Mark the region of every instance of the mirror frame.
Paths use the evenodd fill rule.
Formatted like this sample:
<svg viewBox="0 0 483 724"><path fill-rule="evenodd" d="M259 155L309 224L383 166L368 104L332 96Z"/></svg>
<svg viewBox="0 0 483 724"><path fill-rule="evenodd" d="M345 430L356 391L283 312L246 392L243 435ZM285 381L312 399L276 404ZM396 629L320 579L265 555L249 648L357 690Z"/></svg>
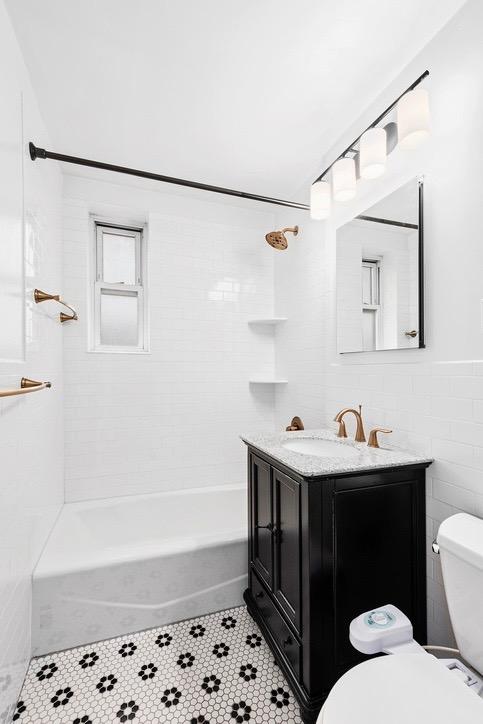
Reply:
<svg viewBox="0 0 483 724"><path fill-rule="evenodd" d="M419 274L419 282L418 286L419 296L419 349L425 348L425 333L424 296L424 178L418 178L418 234L419 248L418 252Z"/></svg>

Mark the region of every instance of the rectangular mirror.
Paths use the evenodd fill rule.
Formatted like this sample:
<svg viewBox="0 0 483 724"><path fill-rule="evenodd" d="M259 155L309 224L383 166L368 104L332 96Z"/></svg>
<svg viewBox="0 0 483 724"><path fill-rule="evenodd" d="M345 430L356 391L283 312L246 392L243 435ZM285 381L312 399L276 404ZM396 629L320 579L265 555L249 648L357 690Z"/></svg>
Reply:
<svg viewBox="0 0 483 724"><path fill-rule="evenodd" d="M339 353L376 351L424 347L423 286L423 186L421 180L413 179L337 230L337 348Z"/></svg>

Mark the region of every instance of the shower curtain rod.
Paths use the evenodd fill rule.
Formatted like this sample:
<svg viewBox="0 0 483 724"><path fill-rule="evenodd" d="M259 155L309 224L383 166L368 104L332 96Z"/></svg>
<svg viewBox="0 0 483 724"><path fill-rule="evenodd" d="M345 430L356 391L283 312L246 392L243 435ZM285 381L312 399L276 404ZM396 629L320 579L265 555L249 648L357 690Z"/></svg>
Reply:
<svg viewBox="0 0 483 724"><path fill-rule="evenodd" d="M30 142L29 147L30 156L33 161L37 159L50 159L73 164L120 173L191 188L267 203L304 210L310 210L309 205L250 193L178 178L155 173L78 157L58 153L41 148Z"/></svg>
<svg viewBox="0 0 483 724"><path fill-rule="evenodd" d="M387 219L365 215L361 214L354 218L361 220L367 221L399 227L411 229L416 230L419 228L418 224L415 224L407 222L402 222L395 220Z"/></svg>
<svg viewBox="0 0 483 724"><path fill-rule="evenodd" d="M29 147L30 156L33 162L38 158L43 159L50 159L72 164L110 171L186 187L257 201L265 203L304 210L310 210L310 205L250 193L227 188L155 173L83 158L54 152L38 147L31 141ZM387 108L371 124L366 131L376 126L396 105L399 100L407 93L415 88L430 74L427 69ZM360 141L362 133L339 155L336 161L342 158L349 152L355 152L354 146ZM323 179L331 169L335 161L318 176L316 181Z"/></svg>

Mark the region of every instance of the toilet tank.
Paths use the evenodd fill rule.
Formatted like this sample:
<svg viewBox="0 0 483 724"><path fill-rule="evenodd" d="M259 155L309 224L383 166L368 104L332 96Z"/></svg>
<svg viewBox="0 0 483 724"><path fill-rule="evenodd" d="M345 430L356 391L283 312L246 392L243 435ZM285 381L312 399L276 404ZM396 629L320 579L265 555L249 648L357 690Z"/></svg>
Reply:
<svg viewBox="0 0 483 724"><path fill-rule="evenodd" d="M437 537L440 552L444 583L448 606L455 637L462 657L480 673L483 673L483 520L467 514L461 513L448 518L440 526Z"/></svg>

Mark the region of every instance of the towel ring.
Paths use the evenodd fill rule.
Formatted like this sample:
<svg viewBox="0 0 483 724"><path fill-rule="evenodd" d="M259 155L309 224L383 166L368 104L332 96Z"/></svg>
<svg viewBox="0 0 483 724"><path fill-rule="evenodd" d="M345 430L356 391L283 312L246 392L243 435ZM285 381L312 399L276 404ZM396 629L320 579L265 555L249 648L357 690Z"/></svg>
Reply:
<svg viewBox="0 0 483 724"><path fill-rule="evenodd" d="M35 303L39 303L50 300L59 302L61 304L65 307L70 310L71 314L67 314L64 312L60 312L59 318L61 323L68 321L74 320L78 320L78 318L76 310L60 298L60 295L52 295L38 289L34 289L34 299Z"/></svg>

